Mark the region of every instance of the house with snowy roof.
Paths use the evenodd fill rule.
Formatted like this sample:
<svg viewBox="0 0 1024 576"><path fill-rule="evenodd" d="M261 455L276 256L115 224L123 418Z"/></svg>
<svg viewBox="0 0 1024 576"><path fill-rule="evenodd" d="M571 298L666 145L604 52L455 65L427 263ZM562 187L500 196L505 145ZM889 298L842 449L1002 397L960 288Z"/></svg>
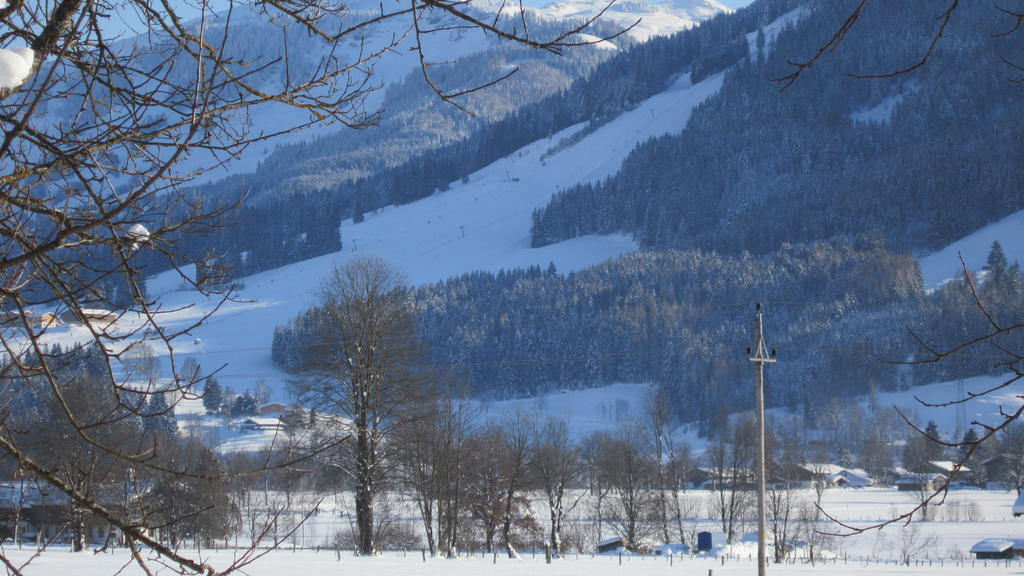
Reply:
<svg viewBox="0 0 1024 576"><path fill-rule="evenodd" d="M934 461L929 461L913 470L912 473L929 474L940 474L945 477L957 482L972 483L974 479L974 474L972 469L966 466L957 467L955 462L946 460L938 460Z"/></svg>
<svg viewBox="0 0 1024 576"><path fill-rule="evenodd" d="M938 473L908 473L898 477L896 481L896 486L899 491L915 492L926 491L933 491L941 487L947 482L947 478L944 474Z"/></svg>
<svg viewBox="0 0 1024 576"><path fill-rule="evenodd" d="M1024 556L1024 539L998 538L986 538L973 545L970 550L970 553L975 555L976 559L1009 559L1020 556Z"/></svg>
<svg viewBox="0 0 1024 576"><path fill-rule="evenodd" d="M282 431L284 426L280 419L275 417L249 417L239 423L239 429L243 431Z"/></svg>

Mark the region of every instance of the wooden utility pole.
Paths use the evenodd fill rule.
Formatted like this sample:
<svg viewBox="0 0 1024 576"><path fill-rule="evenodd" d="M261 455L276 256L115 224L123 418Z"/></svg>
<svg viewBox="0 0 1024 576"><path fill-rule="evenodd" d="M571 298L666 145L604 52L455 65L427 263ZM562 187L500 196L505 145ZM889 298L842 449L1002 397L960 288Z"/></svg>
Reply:
<svg viewBox="0 0 1024 576"><path fill-rule="evenodd" d="M756 401L757 405L757 419L759 431L758 472L758 576L765 576L767 563L766 554L766 513L765 509L766 493L766 456L765 433L764 378L764 364L776 362L774 349L770 354L764 340L762 319L761 304L757 302L756 309L754 333L755 337L755 345L753 349L748 348L748 360L755 364L757 379Z"/></svg>

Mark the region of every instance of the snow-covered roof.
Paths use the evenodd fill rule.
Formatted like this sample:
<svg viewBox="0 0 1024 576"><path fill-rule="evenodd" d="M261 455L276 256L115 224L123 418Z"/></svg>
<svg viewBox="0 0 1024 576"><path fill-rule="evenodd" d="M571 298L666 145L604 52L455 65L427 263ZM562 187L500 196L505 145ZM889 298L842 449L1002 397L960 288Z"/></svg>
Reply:
<svg viewBox="0 0 1024 576"><path fill-rule="evenodd" d="M839 465L824 463L804 463L798 465L803 469L813 474L830 475L838 475L845 469Z"/></svg>
<svg viewBox="0 0 1024 576"><path fill-rule="evenodd" d="M1024 540L1019 539L997 538L987 538L977 543L970 548L970 553L987 552L1004 552L1010 549L1020 549L1024 548Z"/></svg>
<svg viewBox="0 0 1024 576"><path fill-rule="evenodd" d="M955 463L951 461L930 461L929 463L933 466L946 472L952 472L955 466ZM959 471L962 472L969 472L972 470L966 466L960 466Z"/></svg>
<svg viewBox="0 0 1024 576"><path fill-rule="evenodd" d="M254 425L262 427L266 427L281 426L282 424L280 419L275 417L251 417L246 419L241 423L244 425Z"/></svg>
<svg viewBox="0 0 1024 576"><path fill-rule="evenodd" d="M896 480L897 485L902 484L915 484L927 482L934 482L941 478L945 480L946 476L940 473L910 473L901 476Z"/></svg>

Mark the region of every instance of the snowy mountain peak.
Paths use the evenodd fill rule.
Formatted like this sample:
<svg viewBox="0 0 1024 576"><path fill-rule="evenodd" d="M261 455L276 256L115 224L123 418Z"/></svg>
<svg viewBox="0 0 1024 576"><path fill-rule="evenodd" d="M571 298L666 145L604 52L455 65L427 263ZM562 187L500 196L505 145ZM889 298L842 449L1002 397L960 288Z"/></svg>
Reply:
<svg viewBox="0 0 1024 576"><path fill-rule="evenodd" d="M565 0L551 3L536 12L552 18L566 19L591 18L607 7L607 11L601 16L601 22L625 28L640 20L639 24L630 30L628 35L635 40L644 41L654 36L668 35L690 28L720 13L732 13L732 9L715 0L617 0L608 8L608 0Z"/></svg>

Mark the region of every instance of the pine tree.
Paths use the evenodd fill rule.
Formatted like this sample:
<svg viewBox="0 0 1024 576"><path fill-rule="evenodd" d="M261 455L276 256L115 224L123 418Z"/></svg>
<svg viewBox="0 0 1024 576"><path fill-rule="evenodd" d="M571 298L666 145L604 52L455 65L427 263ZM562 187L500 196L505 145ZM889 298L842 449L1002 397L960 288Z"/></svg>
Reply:
<svg viewBox="0 0 1024 576"><path fill-rule="evenodd" d="M211 376L207 380L203 395L203 405L208 413L216 413L220 412L224 399L224 395L223 390L216 378Z"/></svg>
<svg viewBox="0 0 1024 576"><path fill-rule="evenodd" d="M987 258L985 270L989 271L992 279L996 281L1001 280L1008 268L1008 261L1004 250L999 242L995 241Z"/></svg>
<svg viewBox="0 0 1024 576"><path fill-rule="evenodd" d="M172 436L177 433L178 427L172 408L168 404L164 394L157 393L150 396L145 408L144 413L143 426L145 431L165 435Z"/></svg>

